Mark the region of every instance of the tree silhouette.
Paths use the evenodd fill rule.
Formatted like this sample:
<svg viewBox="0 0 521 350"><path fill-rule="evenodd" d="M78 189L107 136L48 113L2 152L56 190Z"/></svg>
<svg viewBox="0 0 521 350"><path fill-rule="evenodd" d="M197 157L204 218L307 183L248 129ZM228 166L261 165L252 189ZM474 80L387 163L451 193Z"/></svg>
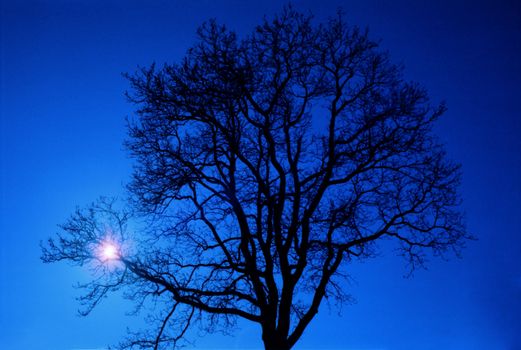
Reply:
<svg viewBox="0 0 521 350"><path fill-rule="evenodd" d="M43 261L67 260L94 267L96 276L83 299L87 313L110 291L124 289L139 307L151 299L158 305L153 318L158 323L147 332L131 335L124 347L159 349L182 339L190 326L199 322L206 331L228 331L238 317L260 324L265 349L292 349L318 311L324 299L343 302L350 298L341 284L346 265L374 255L383 240L395 242L412 269L423 262L426 254L440 254L452 249L457 252L467 237L458 206L459 166L447 160L443 149L431 132L433 124L446 108L430 105L426 91L417 84L404 81L400 67L391 63L388 56L364 31L345 22L341 13L321 25L314 25L310 17L287 7L281 14L257 27L250 35L242 38L211 20L198 29L198 40L180 63L147 68L128 76L132 88L128 96L137 106L137 118L129 123L128 149L137 162L130 187L132 211L148 225L132 234L126 227L131 214L113 209L113 202L104 200L75 213L62 228L63 232L44 246ZM107 262L97 250L108 240L118 243L117 257Z"/></svg>

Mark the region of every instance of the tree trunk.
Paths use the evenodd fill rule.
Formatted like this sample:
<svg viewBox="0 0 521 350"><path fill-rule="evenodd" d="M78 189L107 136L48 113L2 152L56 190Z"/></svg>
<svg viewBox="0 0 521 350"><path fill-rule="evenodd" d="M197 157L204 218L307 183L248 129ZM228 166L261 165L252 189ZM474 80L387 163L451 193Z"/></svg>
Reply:
<svg viewBox="0 0 521 350"><path fill-rule="evenodd" d="M282 336L275 331L269 331L263 330L262 338L264 344L265 350L290 350L291 348L288 342L287 337L283 336Z"/></svg>

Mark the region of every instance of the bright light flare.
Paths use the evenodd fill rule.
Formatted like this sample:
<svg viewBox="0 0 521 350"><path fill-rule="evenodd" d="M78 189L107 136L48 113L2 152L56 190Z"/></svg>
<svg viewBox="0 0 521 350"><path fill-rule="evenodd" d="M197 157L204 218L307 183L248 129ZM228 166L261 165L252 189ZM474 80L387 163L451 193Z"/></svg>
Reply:
<svg viewBox="0 0 521 350"><path fill-rule="evenodd" d="M114 244L105 242L102 246L102 256L105 261L110 260L114 260L118 258L119 258L118 250L116 246Z"/></svg>
<svg viewBox="0 0 521 350"><path fill-rule="evenodd" d="M121 245L113 239L108 237L103 240L99 242L93 247L95 252L96 257L98 258L101 263L106 264L112 266L116 261L120 260L122 254L121 251Z"/></svg>

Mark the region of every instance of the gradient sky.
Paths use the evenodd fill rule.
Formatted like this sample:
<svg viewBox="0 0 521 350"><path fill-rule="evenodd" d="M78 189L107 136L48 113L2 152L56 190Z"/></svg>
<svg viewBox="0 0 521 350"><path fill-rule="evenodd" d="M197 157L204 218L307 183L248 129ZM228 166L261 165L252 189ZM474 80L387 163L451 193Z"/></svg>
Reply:
<svg viewBox="0 0 521 350"><path fill-rule="evenodd" d="M212 16L240 33L246 33L266 15L280 11L281 1L182 0L160 1L68 0L0 1L0 350L60 350L101 348L120 339L128 326L140 326L140 318L125 316L132 306L114 294L87 318L76 316L78 291L71 285L89 277L84 270L63 264L41 264L39 242L52 235L77 205L84 206L101 195L124 195L123 184L128 180L131 163L121 145L125 137L124 117L133 113L122 94L128 86L121 73L132 72L140 65L178 61L193 42L197 26ZM521 5L516 1L443 1L393 0L385 1L295 0L293 5L304 11L311 10L319 20L333 14L340 5L353 23L369 27L373 38L380 39L395 61L404 63L407 77L424 84L435 102L446 100L449 110L437 125L437 133L446 144L449 157L463 163L464 177L462 191L469 230L480 240L469 243L462 259L430 260L427 270L417 271L413 278L402 278L406 270L403 261L389 253L353 268L351 289L358 302L343 308L341 316L324 306L295 349L488 349L521 350ZM258 328L244 324L231 338L216 334L196 341L199 348L261 348Z"/></svg>

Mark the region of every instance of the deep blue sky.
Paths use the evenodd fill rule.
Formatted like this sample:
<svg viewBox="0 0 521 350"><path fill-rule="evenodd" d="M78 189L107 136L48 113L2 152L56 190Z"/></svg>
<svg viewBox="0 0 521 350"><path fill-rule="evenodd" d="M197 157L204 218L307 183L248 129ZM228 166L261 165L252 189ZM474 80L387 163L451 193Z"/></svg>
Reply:
<svg viewBox="0 0 521 350"><path fill-rule="evenodd" d="M124 118L133 111L122 95L128 85L120 73L134 71L138 65L178 61L194 39L196 26L213 16L243 34L268 15L281 10L280 1L202 1L194 0L150 1L66 0L16 1L1 0L0 24L0 349L70 350L99 348L116 341L125 333L126 325L139 324L139 320L124 315L132 307L116 295L108 299L87 319L76 316L78 291L70 287L77 281L87 278L85 271L62 264L44 265L39 261L39 242L54 233L76 205L85 205L101 195L121 195L131 166L122 145L125 135ZM449 110L436 127L447 148L449 156L463 163L464 178L462 191L469 230L479 238L464 251L463 259L431 260L428 271L418 271L412 279L401 278L406 271L401 260L388 254L353 269L352 291L358 302L343 309L342 317L324 307L296 349L506 349L521 349L521 150L521 6L515 1L419 1L415 0L363 1L293 1L297 8L314 12L318 20L332 14L341 5L352 22L369 27L373 38L380 38L395 61L405 64L407 77L420 82L428 89L434 101L446 100ZM232 337L213 336L198 340L200 348L240 348L261 346L258 328L245 326Z"/></svg>

